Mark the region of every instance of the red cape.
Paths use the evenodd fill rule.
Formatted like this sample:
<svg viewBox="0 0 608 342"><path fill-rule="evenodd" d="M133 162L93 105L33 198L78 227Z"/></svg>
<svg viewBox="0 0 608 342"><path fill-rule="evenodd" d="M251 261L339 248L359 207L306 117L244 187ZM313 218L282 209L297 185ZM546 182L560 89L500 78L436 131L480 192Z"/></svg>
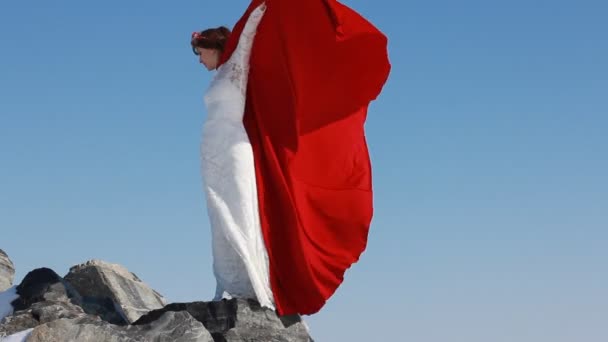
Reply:
<svg viewBox="0 0 608 342"><path fill-rule="evenodd" d="M282 314L312 314L319 310L342 282L345 271L357 260L365 248L373 210L371 168L364 132L364 124L369 103L379 95L390 71L386 37L359 14L334 0L254 0L234 27L221 61L225 62L233 51L250 12L264 1L268 7L257 30L252 49L244 124L253 148L258 189L260 218L270 264L270 280L278 312Z"/></svg>

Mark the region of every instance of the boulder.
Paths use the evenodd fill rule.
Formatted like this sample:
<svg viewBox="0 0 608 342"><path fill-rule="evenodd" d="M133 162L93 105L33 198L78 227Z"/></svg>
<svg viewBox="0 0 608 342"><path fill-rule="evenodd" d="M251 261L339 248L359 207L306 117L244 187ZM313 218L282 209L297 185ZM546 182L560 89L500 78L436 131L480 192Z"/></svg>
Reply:
<svg viewBox="0 0 608 342"><path fill-rule="evenodd" d="M61 319L36 327L28 338L28 342L65 341L110 342L213 342L211 335L203 325L186 312L166 312L159 319L144 325L134 326L118 326L99 320L93 320L89 317L73 319Z"/></svg>
<svg viewBox="0 0 608 342"><path fill-rule="evenodd" d="M157 292L144 283L134 274L130 272L123 266L99 260L92 260L82 264L73 266L64 278L77 290L82 297L85 312L106 316L106 320L118 324L124 320L125 323L132 323L151 310L163 308L167 301Z"/></svg>
<svg viewBox="0 0 608 342"><path fill-rule="evenodd" d="M86 315L81 307L68 302L56 301L44 301L32 304L28 309L15 312L14 314L5 318L0 325L0 336L5 336L36 327L42 324L52 322L56 320L68 318L68 319L85 317Z"/></svg>
<svg viewBox="0 0 608 342"><path fill-rule="evenodd" d="M91 261L72 268L64 279L48 268L40 268L28 273L19 285L1 293L10 310L7 317L0 321L0 341L23 341L26 337L28 342L57 341L108 342L234 342L240 341L257 342L312 342L307 328L300 316L278 317L275 311L261 307L257 301L250 299L235 299L207 302L174 303L166 305L163 297L122 266L99 261Z"/></svg>
<svg viewBox="0 0 608 342"><path fill-rule="evenodd" d="M66 317L76 317L83 316L84 312L80 306L81 302L81 298L74 288L52 270L47 268L40 268L32 271L26 275L21 283L14 288L17 297L9 303L12 307L11 314L0 321L0 336L10 335L20 331L35 327L43 323Z"/></svg>
<svg viewBox="0 0 608 342"><path fill-rule="evenodd" d="M7 254L0 248L0 292L4 291L10 288L13 284L15 271L14 266L12 262L9 258Z"/></svg>
<svg viewBox="0 0 608 342"><path fill-rule="evenodd" d="M45 301L56 301L71 302L80 306L81 299L77 291L68 283L52 270L48 268L38 268L28 273L20 284L15 288L19 297L11 303L15 311L25 310L29 308L32 304Z"/></svg>
<svg viewBox="0 0 608 342"><path fill-rule="evenodd" d="M225 299L220 301L208 302L174 303L168 305L161 309L152 311L138 320L133 325L145 324L153 321L165 313L172 311L179 312L186 311L203 324L212 335L216 341L225 341L229 342L244 341L306 342L312 341L307 328L300 316L278 317L275 311L261 307L257 301L242 299Z"/></svg>

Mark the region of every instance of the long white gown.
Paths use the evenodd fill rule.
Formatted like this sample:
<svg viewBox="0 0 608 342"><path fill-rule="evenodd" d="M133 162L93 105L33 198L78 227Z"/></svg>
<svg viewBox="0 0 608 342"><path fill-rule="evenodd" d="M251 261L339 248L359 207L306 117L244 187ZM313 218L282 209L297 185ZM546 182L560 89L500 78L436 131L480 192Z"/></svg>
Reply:
<svg viewBox="0 0 608 342"><path fill-rule="evenodd" d="M215 300L236 297L257 299L262 306L274 309L274 301L269 282L268 257L260 226L254 163L252 148L242 121L244 112L249 66L249 58L254 37L265 10L265 4L262 4L251 13L245 25L235 50L227 61L218 68L215 76L206 92L204 99L207 109L207 118L204 124L201 151L202 172L212 235L213 268L217 283Z"/></svg>

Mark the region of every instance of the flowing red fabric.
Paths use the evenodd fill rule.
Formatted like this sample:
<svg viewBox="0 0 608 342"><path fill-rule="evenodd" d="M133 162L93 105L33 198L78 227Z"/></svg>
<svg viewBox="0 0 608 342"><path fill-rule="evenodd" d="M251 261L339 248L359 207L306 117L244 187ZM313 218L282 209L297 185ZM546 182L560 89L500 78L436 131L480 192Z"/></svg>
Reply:
<svg viewBox="0 0 608 342"><path fill-rule="evenodd" d="M364 132L368 104L378 96L389 74L390 68L387 52L387 39L380 31L353 10L333 0L253 0L234 28L221 61L226 61L233 51L250 12L264 1L268 7L258 27L252 48L244 123L253 148L258 189L260 218L270 264L270 280L278 312L282 315L293 314L311 314L319 311L343 280L345 271L358 259L366 247L368 233L373 211L371 168Z"/></svg>

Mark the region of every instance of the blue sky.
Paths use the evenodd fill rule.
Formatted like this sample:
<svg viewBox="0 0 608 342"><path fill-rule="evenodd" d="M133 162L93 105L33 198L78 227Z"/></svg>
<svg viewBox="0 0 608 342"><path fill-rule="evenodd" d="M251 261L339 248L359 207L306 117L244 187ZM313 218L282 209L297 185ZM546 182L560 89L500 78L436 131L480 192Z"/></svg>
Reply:
<svg viewBox="0 0 608 342"><path fill-rule="evenodd" d="M608 37L608 3L600 1L445 1L345 0L388 35L392 72L381 96L371 106L366 128L374 171L375 212L366 253L347 273L345 282L320 313L307 318L317 341L367 341L468 342L607 341L605 318L608 314L608 137ZM28 271L45 265L64 276L70 266L95 257L124 265L172 301L208 300L214 292L208 224L200 176L199 149L201 128L205 117L202 95L211 75L201 68L189 49L190 32L216 25L232 25L246 7L248 1L117 1L89 2L56 0L0 3L0 245L16 263L18 283Z"/></svg>

